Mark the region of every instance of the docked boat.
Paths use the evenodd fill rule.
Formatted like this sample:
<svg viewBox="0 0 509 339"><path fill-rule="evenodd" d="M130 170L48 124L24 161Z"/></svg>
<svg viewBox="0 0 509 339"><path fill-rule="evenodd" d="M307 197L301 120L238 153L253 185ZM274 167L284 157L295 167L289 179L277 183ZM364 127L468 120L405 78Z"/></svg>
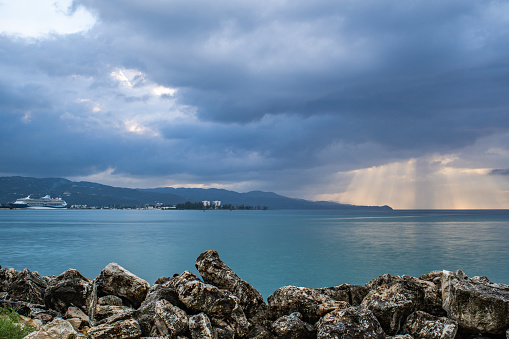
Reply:
<svg viewBox="0 0 509 339"><path fill-rule="evenodd" d="M44 209L63 208L67 208L67 203L60 198L51 198L49 194L41 198L31 198L29 194L29 197L17 199L15 202L11 204L11 207L16 208Z"/></svg>

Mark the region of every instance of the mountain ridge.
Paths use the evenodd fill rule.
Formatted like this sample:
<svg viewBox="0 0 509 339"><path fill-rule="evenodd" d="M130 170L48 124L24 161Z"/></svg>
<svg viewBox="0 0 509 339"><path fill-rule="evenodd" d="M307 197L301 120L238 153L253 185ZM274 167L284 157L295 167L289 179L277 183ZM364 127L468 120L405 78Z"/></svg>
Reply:
<svg viewBox="0 0 509 339"><path fill-rule="evenodd" d="M217 200L224 204L252 206L265 206L271 209L361 209L390 210L390 206L362 206L323 201L313 201L286 197L273 192L266 192L257 190L243 193L217 188L207 188L163 187L142 189L138 188L127 188L110 186L86 181L75 182L64 178L40 178L16 176L0 177L0 204L8 204L20 198L30 195L37 197L49 194L55 197L61 197L70 205L84 205L102 207L110 206L121 207L140 207L150 204L160 203L166 205L173 205L188 202L196 202L206 200L212 201Z"/></svg>

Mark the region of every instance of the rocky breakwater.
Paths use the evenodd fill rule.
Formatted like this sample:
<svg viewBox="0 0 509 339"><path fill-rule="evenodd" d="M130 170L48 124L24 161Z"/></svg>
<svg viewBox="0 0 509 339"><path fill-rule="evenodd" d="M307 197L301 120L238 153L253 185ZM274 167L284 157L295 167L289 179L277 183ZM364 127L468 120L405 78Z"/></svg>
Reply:
<svg viewBox="0 0 509 339"><path fill-rule="evenodd" d="M202 278L188 271L169 277L161 277L152 286L115 263L108 264L96 279L88 279L72 268L58 276L43 276L25 269L19 272L9 268L0 269L0 306L15 308L25 315L24 319L39 329L25 338L74 338L86 335L90 338L138 338L147 337L170 338L254 338L258 339L271 338L408 338L509 338L509 285L491 283L486 277L467 277L463 272L435 271L420 277L382 275L362 286L345 284L315 289L291 286L281 287L268 297L268 304L264 301L260 293L234 273L219 257L217 251L204 251L197 259L195 265Z"/></svg>

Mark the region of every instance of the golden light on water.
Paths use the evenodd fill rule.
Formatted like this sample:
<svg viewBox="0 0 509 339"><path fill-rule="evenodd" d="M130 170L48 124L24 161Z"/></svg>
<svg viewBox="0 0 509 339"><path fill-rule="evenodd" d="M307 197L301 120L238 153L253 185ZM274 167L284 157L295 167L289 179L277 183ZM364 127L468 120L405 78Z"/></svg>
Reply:
<svg viewBox="0 0 509 339"><path fill-rule="evenodd" d="M360 205L388 205L396 209L509 209L509 185L505 176L489 175L490 169L473 169L452 167L450 163L455 159L444 157L435 157L426 159L412 159L405 162L400 162L338 174L350 176L351 180L346 190L342 193L320 195L317 199Z"/></svg>

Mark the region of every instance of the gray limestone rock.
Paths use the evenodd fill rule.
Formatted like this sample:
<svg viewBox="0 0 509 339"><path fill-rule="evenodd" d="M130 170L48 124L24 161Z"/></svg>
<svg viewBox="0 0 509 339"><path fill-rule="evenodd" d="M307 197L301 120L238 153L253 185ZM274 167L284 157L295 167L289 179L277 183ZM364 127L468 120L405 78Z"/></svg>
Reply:
<svg viewBox="0 0 509 339"><path fill-rule="evenodd" d="M317 339L337 339L341 338L356 339L385 339L385 334L377 319L371 311L361 307L352 306L345 309L337 309L327 314L317 322L316 326L317 330Z"/></svg>
<svg viewBox="0 0 509 339"><path fill-rule="evenodd" d="M458 329L458 325L456 322L445 317L437 317L421 311L416 311L409 316L403 328L403 333L409 334L415 338L428 339L451 339L455 338Z"/></svg>
<svg viewBox="0 0 509 339"><path fill-rule="evenodd" d="M135 313L135 310L129 307L123 306L98 305L97 305L96 308L95 315L96 325L107 323L111 323L126 319L133 318Z"/></svg>
<svg viewBox="0 0 509 339"><path fill-rule="evenodd" d="M377 318L385 332L389 335L395 335L399 332L408 316L415 311L421 310L434 315L440 316L445 314L441 306L441 300L439 291L436 285L431 282L422 280L408 276L393 276L385 274L367 283L365 287L371 290L366 296L360 306L371 310Z"/></svg>
<svg viewBox="0 0 509 339"><path fill-rule="evenodd" d="M442 289L443 307L447 312L448 317L458 322L460 328L480 333L499 334L504 334L509 327L509 285L491 283L485 279L478 278L474 279L469 278L461 271L454 272L444 271L442 278Z"/></svg>
<svg viewBox="0 0 509 339"><path fill-rule="evenodd" d="M277 338L286 339L310 339L316 337L313 325L307 323L301 320L302 316L299 312L295 312L287 316L283 316L274 321L271 326L272 330L277 336Z"/></svg>
<svg viewBox="0 0 509 339"><path fill-rule="evenodd" d="M67 321L60 318L56 318L48 324L41 326L43 327L39 330L31 333L24 337L24 339L46 339L50 338L69 339L73 339L77 337L78 333L73 327L71 323Z"/></svg>
<svg viewBox="0 0 509 339"><path fill-rule="evenodd" d="M10 300L30 302L36 304L44 304L44 293L47 286L47 281L36 272L32 272L27 269L26 268L19 272L14 269L10 268L8 269L0 269L0 291L6 292Z"/></svg>
<svg viewBox="0 0 509 339"><path fill-rule="evenodd" d="M124 298L135 308L138 308L144 300L149 290L149 284L144 280L138 277L122 267L115 263L110 263L104 268L96 279L97 290L98 296L109 295L113 295Z"/></svg>
<svg viewBox="0 0 509 339"><path fill-rule="evenodd" d="M119 306L123 306L122 300L120 297L113 295L108 295L98 298L97 304L102 305Z"/></svg>
<svg viewBox="0 0 509 339"><path fill-rule="evenodd" d="M79 307L85 309L87 304L87 300L90 296L92 292L92 281L84 277L75 269L69 269L52 281L45 291L44 299L45 305L62 313L66 312L69 306Z"/></svg>
<svg viewBox="0 0 509 339"><path fill-rule="evenodd" d="M263 313L266 307L262 295L247 282L238 277L228 266L221 261L216 250L209 250L200 254L195 263L196 267L200 273L204 281L221 289L227 290L234 294L238 299L246 315L250 318L254 317L257 313L261 312Z"/></svg>
<svg viewBox="0 0 509 339"><path fill-rule="evenodd" d="M191 335L191 338L196 339L214 339L214 335L212 326L210 320L204 312L194 315L189 318L189 327Z"/></svg>
<svg viewBox="0 0 509 339"><path fill-rule="evenodd" d="M175 338L180 335L184 334L189 328L189 321L186 312L177 307L173 305L169 302L165 300L160 300L155 303L155 312L154 321L158 331L160 335L167 336L170 338Z"/></svg>
<svg viewBox="0 0 509 339"><path fill-rule="evenodd" d="M140 338L141 334L141 330L139 324L133 319L127 319L111 323L107 323L92 327L88 331L88 335L95 339L109 339L114 338L131 339L135 339Z"/></svg>
<svg viewBox="0 0 509 339"><path fill-rule="evenodd" d="M189 271L185 272L174 278L168 283L168 287L175 289L178 295L179 299L186 307L194 312L203 312L212 318L222 319L228 323L235 331L238 336L242 337L247 333L249 324L237 297L227 290L220 289L212 285L203 283L198 277Z"/></svg>
<svg viewBox="0 0 509 339"><path fill-rule="evenodd" d="M65 314L65 318L67 319L76 318L80 319L83 326L89 326L90 324L90 320L88 316L79 308L72 306L70 306L67 310Z"/></svg>
<svg viewBox="0 0 509 339"><path fill-rule="evenodd" d="M347 308L351 305L348 302L335 300L328 294L324 293L324 289L315 289L291 286L286 286L278 289L268 297L268 310L269 318L274 320L282 316L297 312L301 313L304 321L310 323L314 323L324 315L336 309L342 309Z"/></svg>

